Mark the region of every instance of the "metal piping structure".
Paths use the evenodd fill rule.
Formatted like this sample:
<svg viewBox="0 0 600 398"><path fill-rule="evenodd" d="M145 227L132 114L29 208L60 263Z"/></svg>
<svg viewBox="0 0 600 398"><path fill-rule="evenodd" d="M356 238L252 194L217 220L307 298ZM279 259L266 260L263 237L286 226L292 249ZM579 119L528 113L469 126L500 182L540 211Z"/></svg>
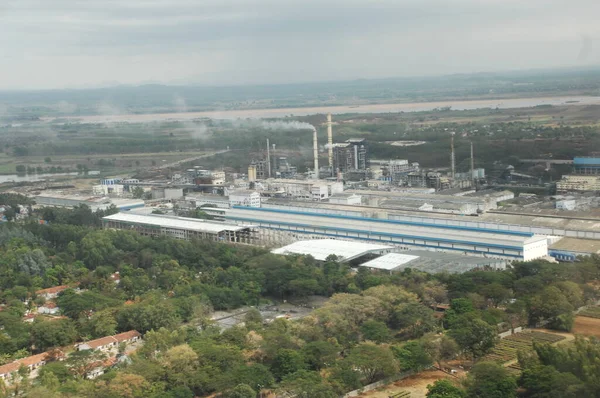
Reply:
<svg viewBox="0 0 600 398"><path fill-rule="evenodd" d="M318 143L317 132L316 128L313 127L313 141L314 161L314 168L315 178L319 180L319 173L318 152Z"/></svg>
<svg viewBox="0 0 600 398"><path fill-rule="evenodd" d="M332 122L332 115L329 113L327 116L327 121L328 143L329 166L331 172L332 177L334 175L333 154L333 143Z"/></svg>
<svg viewBox="0 0 600 398"><path fill-rule="evenodd" d="M454 137L455 133L451 131L451 175L454 180L455 176L455 154L454 141Z"/></svg>

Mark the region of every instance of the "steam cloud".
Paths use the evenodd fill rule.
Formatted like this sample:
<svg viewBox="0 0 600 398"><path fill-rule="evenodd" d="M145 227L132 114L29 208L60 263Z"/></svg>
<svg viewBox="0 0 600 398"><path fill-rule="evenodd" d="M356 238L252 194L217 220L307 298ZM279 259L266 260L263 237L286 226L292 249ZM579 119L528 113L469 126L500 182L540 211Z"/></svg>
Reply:
<svg viewBox="0 0 600 398"><path fill-rule="evenodd" d="M206 138L209 134L209 129L204 123L186 120L182 122L185 129L190 131L190 137L196 140L200 140ZM175 95L173 101L176 111L180 113L186 113L189 111L186 100L182 97L178 95Z"/></svg>
<svg viewBox="0 0 600 398"><path fill-rule="evenodd" d="M304 122L292 121L262 121L259 127L269 130L300 130L302 129L313 130L316 128L310 124Z"/></svg>

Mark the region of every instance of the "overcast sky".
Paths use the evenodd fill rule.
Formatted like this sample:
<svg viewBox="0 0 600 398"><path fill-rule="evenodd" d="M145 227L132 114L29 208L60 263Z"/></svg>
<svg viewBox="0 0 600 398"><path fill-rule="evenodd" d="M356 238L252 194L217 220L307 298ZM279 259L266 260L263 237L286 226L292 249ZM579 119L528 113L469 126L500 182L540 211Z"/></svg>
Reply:
<svg viewBox="0 0 600 398"><path fill-rule="evenodd" d="M83 87L120 83L141 83L145 82L220 84L276 83L442 74L571 66L600 65L600 0L0 0L0 89Z"/></svg>

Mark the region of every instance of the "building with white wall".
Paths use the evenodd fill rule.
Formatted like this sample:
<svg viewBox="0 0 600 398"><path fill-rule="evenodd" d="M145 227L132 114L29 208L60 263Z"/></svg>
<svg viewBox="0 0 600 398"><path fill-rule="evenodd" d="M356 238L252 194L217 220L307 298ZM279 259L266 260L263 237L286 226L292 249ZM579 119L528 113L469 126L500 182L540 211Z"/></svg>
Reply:
<svg viewBox="0 0 600 398"><path fill-rule="evenodd" d="M556 183L557 192L572 192L576 191L583 192L600 191L600 175L563 175L561 180Z"/></svg>
<svg viewBox="0 0 600 398"><path fill-rule="evenodd" d="M576 200L574 199L566 199L564 200L556 200L555 205L556 209L561 210L575 210L576 206Z"/></svg>
<svg viewBox="0 0 600 398"><path fill-rule="evenodd" d="M256 185L256 189L265 195L276 196L312 201L314 199L313 194L313 186L316 193L318 190L318 196L325 195L325 188L328 196L322 198L325 199L330 196L344 191L343 183L338 181L308 180L278 179L267 179Z"/></svg>
<svg viewBox="0 0 600 398"><path fill-rule="evenodd" d="M92 186L92 191L94 195L101 196L122 196L124 192L124 185L120 184L106 185L100 184Z"/></svg>
<svg viewBox="0 0 600 398"><path fill-rule="evenodd" d="M35 197L36 204L39 206L60 207L71 208L76 206L85 205L91 208L92 211L107 209L113 205L119 209L125 211L146 206L142 199L112 199L105 197L74 195L68 195L60 193L50 192L46 192Z"/></svg>
<svg viewBox="0 0 600 398"><path fill-rule="evenodd" d="M226 243L235 243L252 244L256 242L255 228L251 226L242 226L199 219L182 217L178 217L150 214L117 213L103 218L102 221L104 229L114 229L134 231L142 235L155 237L162 236L166 236L183 240L203 239Z"/></svg>
<svg viewBox="0 0 600 398"><path fill-rule="evenodd" d="M335 204L350 205L361 205L362 201L362 197L356 194L342 193L332 195L329 199L329 203Z"/></svg>
<svg viewBox="0 0 600 398"><path fill-rule="evenodd" d="M39 314L44 314L55 315L59 313L60 312L60 308L53 302L46 302L45 304L37 308L39 309L37 310Z"/></svg>
<svg viewBox="0 0 600 398"><path fill-rule="evenodd" d="M546 236L540 236L529 233L493 230L481 228L441 225L430 223L389 220L325 213L267 208L256 209L236 207L225 215L225 219L244 225L255 225L270 232L264 234L263 238L267 240L272 239L272 244L279 244L288 240L299 240L328 237L392 245L400 249L422 249L525 261L545 257L548 253Z"/></svg>
<svg viewBox="0 0 600 398"><path fill-rule="evenodd" d="M260 207L261 207L261 198L259 193L254 191L238 190L234 190L232 191L228 191L229 205L232 206Z"/></svg>

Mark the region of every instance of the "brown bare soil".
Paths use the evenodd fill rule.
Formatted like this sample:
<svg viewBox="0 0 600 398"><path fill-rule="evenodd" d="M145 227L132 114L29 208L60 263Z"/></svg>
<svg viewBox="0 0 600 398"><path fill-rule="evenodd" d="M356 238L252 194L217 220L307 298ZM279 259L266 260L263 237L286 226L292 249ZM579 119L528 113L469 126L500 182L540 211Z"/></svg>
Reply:
<svg viewBox="0 0 600 398"><path fill-rule="evenodd" d="M445 379L458 380L458 379L438 370L429 370L417 374L375 390L361 394L359 397L378 398L387 398L391 395L404 391L411 393L410 398L425 398L427 391L427 385L433 384L436 380ZM460 373L464 376L464 371Z"/></svg>
<svg viewBox="0 0 600 398"><path fill-rule="evenodd" d="M574 325L573 330L573 334L579 334L587 336L591 336L600 337L600 319L588 317L580 316L576 316Z"/></svg>

